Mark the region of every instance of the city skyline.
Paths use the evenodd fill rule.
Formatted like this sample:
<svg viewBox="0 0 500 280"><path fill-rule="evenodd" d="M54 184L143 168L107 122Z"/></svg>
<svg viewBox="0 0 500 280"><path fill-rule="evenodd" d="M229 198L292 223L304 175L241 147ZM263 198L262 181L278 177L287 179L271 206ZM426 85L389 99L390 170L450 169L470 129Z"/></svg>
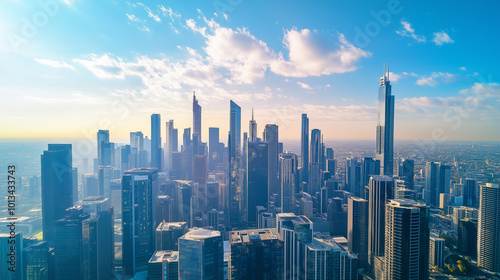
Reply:
<svg viewBox="0 0 500 280"><path fill-rule="evenodd" d="M498 140L500 133L495 128L499 104L498 70L488 63L496 58L498 43L485 31L493 19L492 9L476 6L465 9L459 4L451 8L457 16L472 9L481 15L481 20L466 23L443 16L444 4L437 4L430 8L419 2L367 3L361 6L341 3L295 3L285 7L277 3L257 2L253 5L243 1L231 6L223 6L197 1L190 4L153 2L142 3L90 3L86 1L70 1L56 2L53 10L35 3L29 4L16 1L1 2L2 30L8 35L0 43L0 56L13 69L1 68L3 89L0 93L5 98L7 106L0 124L7 129L0 137L82 137L89 130L110 129L115 136L126 138L129 131L147 131L149 114L156 113L163 115L165 119L175 119L177 127L186 128L192 125L190 110L193 89L203 107L202 141L206 141L209 127L218 127L223 131L228 131L228 123L218 123L220 118L227 115L226 101L232 99L242 107L242 122L251 120L251 107L255 108L255 120L262 125L275 122L282 130L281 139L297 139L300 128L300 113L307 113L311 121L310 126L325 131L325 139L372 139L376 120L377 85L384 61L391 65L391 77L395 98L395 139L431 139L437 135L450 140ZM40 11L47 14L47 22L35 26L34 34L24 34L24 24ZM283 13L262 15L262 22L253 21L250 15L263 8L283 8ZM23 73L23 86L13 75L22 66L31 68ZM114 29L105 28L103 12L112 11L106 19ZM425 10L430 9L423 20L416 16ZM459 55L472 49L476 50L472 56ZM95 35L92 31L98 26L103 29ZM129 39L130 34L139 39L134 42ZM67 118L61 121L58 114L64 114ZM90 23L94 29L82 27ZM480 101L467 105L464 101ZM222 142L227 142L223 132ZM11 119L22 114L22 118ZM485 41L489 44L476 44Z"/></svg>
<svg viewBox="0 0 500 280"><path fill-rule="evenodd" d="M496 28L499 3L480 5L441 2L430 4L412 0L363 1L266 1L218 0L166 1L0 0L0 61L0 97L4 97L4 109L0 115L0 164L4 172L0 182L4 203L0 204L0 278L35 280L128 280L254 279L379 280L500 279L500 178L500 72L493 61L500 61L500 41L488 31Z"/></svg>

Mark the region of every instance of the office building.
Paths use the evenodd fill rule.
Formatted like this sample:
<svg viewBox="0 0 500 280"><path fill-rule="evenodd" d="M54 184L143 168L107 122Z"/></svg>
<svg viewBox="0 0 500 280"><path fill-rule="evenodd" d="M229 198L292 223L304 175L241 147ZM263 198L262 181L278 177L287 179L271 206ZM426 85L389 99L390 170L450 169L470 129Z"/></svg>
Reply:
<svg viewBox="0 0 500 280"><path fill-rule="evenodd" d="M138 272L147 271L148 267L148 262L154 251L154 225L153 198L158 188L158 171L154 168L140 168L127 171L122 178L122 219L123 239L122 243L123 275L126 278L132 278Z"/></svg>
<svg viewBox="0 0 500 280"><path fill-rule="evenodd" d="M444 268L444 249L445 241L444 239L433 236L431 236L430 239L429 261L429 266L432 267Z"/></svg>
<svg viewBox="0 0 500 280"><path fill-rule="evenodd" d="M463 185L463 205L469 207L477 207L477 199L476 201L477 196L476 191L478 187L478 184L476 179L470 178L466 178Z"/></svg>
<svg viewBox="0 0 500 280"><path fill-rule="evenodd" d="M276 229L283 239L284 243L284 261L283 265L284 275L284 279L303 279L299 276L306 270L305 264L305 244L312 242L313 223L304 215L297 216L292 213L278 213L276 216Z"/></svg>
<svg viewBox="0 0 500 280"><path fill-rule="evenodd" d="M92 225L93 221L89 214L84 214L82 206L77 205L67 209L65 217L56 221L55 226L57 233L55 239L55 253L54 262L55 272L54 270L55 279L91 279L91 272L95 272L90 269L90 257L92 252L96 249L95 245L90 242L91 235L95 235L94 228Z"/></svg>
<svg viewBox="0 0 500 280"><path fill-rule="evenodd" d="M378 112L376 132L376 159L380 160L380 165L381 169L380 174L391 177L393 176L393 156L394 128L394 114L395 98L392 94L392 88L389 77L389 72L385 72L385 63L384 65L384 75L380 79L380 85L378 91Z"/></svg>
<svg viewBox="0 0 500 280"><path fill-rule="evenodd" d="M478 223L478 219L470 218L464 218L459 220L458 237L458 251L463 254L471 257L476 259L477 253L477 245Z"/></svg>
<svg viewBox="0 0 500 280"><path fill-rule="evenodd" d="M164 166L165 166L164 170L170 171L172 168L172 153L177 151L177 147L175 147L174 143L178 142L174 140L174 136L177 137L176 133L174 133L174 120L170 120L166 122L165 137L165 143L166 141L165 150L165 162Z"/></svg>
<svg viewBox="0 0 500 280"><path fill-rule="evenodd" d="M161 222L156 229L156 250L159 251L178 250L178 239L182 236L188 231L188 227L186 222Z"/></svg>
<svg viewBox="0 0 500 280"><path fill-rule="evenodd" d="M215 279L222 280L223 278L224 255L223 248L223 240L219 231L215 231L198 228L194 228L179 239L179 279L192 280L198 280L202 279L207 280L211 280Z"/></svg>
<svg viewBox="0 0 500 280"><path fill-rule="evenodd" d="M16 232L15 235L0 233L0 279L13 280L23 279L24 273L25 268L23 262L23 234L20 232ZM12 232L12 229L7 228L8 232Z"/></svg>
<svg viewBox="0 0 500 280"><path fill-rule="evenodd" d="M262 206L266 207L268 204L268 182L269 184L268 175L268 166L269 162L268 159L269 153L268 151L269 143L261 142L248 142L248 156L246 177L247 193L246 195L247 201L246 205L248 206L247 213L247 220L249 224L255 224L257 216L256 211L256 206Z"/></svg>
<svg viewBox="0 0 500 280"><path fill-rule="evenodd" d="M368 213L369 205L368 200L356 197L350 197L348 200L348 214L347 229L348 249L357 254L359 261L359 266L365 268L367 267L368 261Z"/></svg>
<svg viewBox="0 0 500 280"><path fill-rule="evenodd" d="M385 231L386 227L385 223L386 219L386 204L389 200L394 198L394 183L392 178L387 176L372 176L369 182L369 213L368 236L368 252L369 256L368 260L371 265L373 265L374 256L384 256L385 238Z"/></svg>
<svg viewBox="0 0 500 280"><path fill-rule="evenodd" d="M167 251L155 251L148 263L148 280L178 280L178 268L179 256L178 251L173 251L169 250Z"/></svg>
<svg viewBox="0 0 500 280"><path fill-rule="evenodd" d="M409 279L429 280L429 274L429 207L411 200L399 200L395 199L389 201L386 206L385 221L385 243L384 266L384 279L398 280Z"/></svg>
<svg viewBox="0 0 500 280"><path fill-rule="evenodd" d="M405 182L405 187L409 189L414 189L414 160L412 159L405 158L403 159L402 159L398 167L398 176L404 180Z"/></svg>
<svg viewBox="0 0 500 280"><path fill-rule="evenodd" d="M27 280L49 280L48 276L49 264L49 249L48 244L45 240L34 244L30 245L23 250L22 258L24 270L24 278L21 278ZM10 278L3 278L6 276L3 275L2 279L8 279Z"/></svg>
<svg viewBox="0 0 500 280"><path fill-rule="evenodd" d="M193 155L200 155L204 154L201 150L201 113L202 109L197 99L196 98L195 92L193 92L193 139Z"/></svg>
<svg viewBox="0 0 500 280"><path fill-rule="evenodd" d="M321 174L321 167L323 155L322 150L323 145L322 140L322 135L320 129L313 129L311 132L310 153L309 174L308 188L307 192L312 195L314 195L320 190L321 184L320 176Z"/></svg>
<svg viewBox="0 0 500 280"><path fill-rule="evenodd" d="M151 117L151 166L152 168L156 168L158 172L162 172L162 165L161 160L162 162L161 149L161 118L159 114L152 114Z"/></svg>
<svg viewBox="0 0 500 280"><path fill-rule="evenodd" d="M367 185L368 186L369 181L371 176L378 175L380 175L380 160L377 160L370 157L364 157L362 161L362 167L361 186L364 193L364 190ZM364 194L361 194L362 197L364 197Z"/></svg>
<svg viewBox="0 0 500 280"><path fill-rule="evenodd" d="M48 144L48 150L44 151L41 157L41 182L42 204L42 216L43 234L44 240L48 242L50 246L54 246L54 241L56 236L55 227L55 222L65 216L65 210L73 205L73 195L72 162L72 144Z"/></svg>
<svg viewBox="0 0 500 280"><path fill-rule="evenodd" d="M104 145L102 144L108 143L110 142L109 137L109 130L100 130L97 132L98 158L98 165L106 165L103 163L110 160L104 158L110 156L109 151L104 152L103 149L104 149ZM106 147L109 148L109 147L110 146Z"/></svg>
<svg viewBox="0 0 500 280"><path fill-rule="evenodd" d="M480 199L478 225L477 262L480 267L493 272L500 272L500 209L500 184L485 183L487 184L481 186L480 191Z"/></svg>
<svg viewBox="0 0 500 280"><path fill-rule="evenodd" d="M241 108L231 100L230 103L230 129L228 139L228 204L229 224L234 227L240 223L240 213L241 187L240 168L241 146Z"/></svg>
<svg viewBox="0 0 500 280"><path fill-rule="evenodd" d="M307 114L302 114L301 135L301 182L309 182L308 175L309 177L309 120L307 116ZM306 191L308 190L303 190Z"/></svg>
<svg viewBox="0 0 500 280"><path fill-rule="evenodd" d="M252 229L229 232L230 251L229 266L229 279L283 279L283 263L284 245L283 240L275 228L267 228L265 229Z"/></svg>
<svg viewBox="0 0 500 280"><path fill-rule="evenodd" d="M275 194L279 194L280 189L278 187L278 130L278 126L274 124L266 124L264 132L264 140L268 145L268 195L271 196Z"/></svg>

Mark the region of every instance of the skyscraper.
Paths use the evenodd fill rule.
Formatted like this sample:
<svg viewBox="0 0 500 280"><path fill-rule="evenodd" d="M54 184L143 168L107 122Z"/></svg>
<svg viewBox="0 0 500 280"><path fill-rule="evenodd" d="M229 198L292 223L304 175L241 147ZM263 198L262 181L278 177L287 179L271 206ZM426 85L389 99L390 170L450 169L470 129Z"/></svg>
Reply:
<svg viewBox="0 0 500 280"><path fill-rule="evenodd" d="M193 155L195 155L202 154L200 150L201 142L201 111L202 109L198 102L198 101L194 92L193 93L193 145Z"/></svg>
<svg viewBox="0 0 500 280"><path fill-rule="evenodd" d="M294 209L293 210L294 200L294 196L297 190L298 186L296 186L297 170L297 166L298 164L296 155L290 152L286 152L280 155L280 163L281 191L281 213L292 213Z"/></svg>
<svg viewBox="0 0 500 280"><path fill-rule="evenodd" d="M252 107L252 118L249 122L249 141L254 142L258 141L257 140L257 124L255 120L254 119L254 111Z"/></svg>
<svg viewBox="0 0 500 280"><path fill-rule="evenodd" d="M384 279L390 280L407 279L429 280L429 207L411 200L399 199L395 199L387 203L385 213L385 243L384 266Z"/></svg>
<svg viewBox="0 0 500 280"><path fill-rule="evenodd" d="M229 223L232 227L240 223L240 211L239 207L242 194L241 193L240 163L241 151L241 108L231 100L230 103L230 129L228 139L228 205Z"/></svg>
<svg viewBox="0 0 500 280"><path fill-rule="evenodd" d="M229 233L230 252L229 265L229 279L283 279L283 262L284 244L282 238L275 228L270 229L252 229L237 231L233 231Z"/></svg>
<svg viewBox="0 0 500 280"><path fill-rule="evenodd" d="M323 156L322 153L322 140L321 131L318 129L313 129L311 132L310 153L309 172L309 177L308 188L307 192L312 195L314 195L320 190L320 186L321 182L320 177L321 161Z"/></svg>
<svg viewBox="0 0 500 280"><path fill-rule="evenodd" d="M264 132L264 141L268 143L268 195L270 196L274 194L279 194L278 181L278 126L274 124L266 124Z"/></svg>
<svg viewBox="0 0 500 280"><path fill-rule="evenodd" d="M307 116L307 114L302 114L301 138L301 182L306 182L306 183L310 180L308 179L309 173L309 120Z"/></svg>
<svg viewBox="0 0 500 280"><path fill-rule="evenodd" d="M168 250L172 250L176 251L178 248L178 239L185 234L188 230L188 226L186 222L172 222L168 223L163 221L156 229L156 250L159 251Z"/></svg>
<svg viewBox="0 0 500 280"><path fill-rule="evenodd" d="M123 245L122 249L123 267L123 274L125 278L132 278L137 272L146 271L148 267L148 261L154 251L154 215L153 198L158 187L158 170L151 168L140 168L127 171L122 178L122 211Z"/></svg>
<svg viewBox="0 0 500 280"><path fill-rule="evenodd" d="M348 200L348 237L347 235L348 243L348 248L352 251L358 255L360 266L366 268L368 263L368 211L369 205L368 200L356 197L350 197Z"/></svg>
<svg viewBox="0 0 500 280"><path fill-rule="evenodd" d="M103 165L103 159L102 157L103 153L102 149L103 149L102 143L108 143L109 141L109 130L99 130L97 133L98 152L98 163L99 165Z"/></svg>
<svg viewBox="0 0 500 280"><path fill-rule="evenodd" d="M55 239L55 256L54 260L55 274L55 279L61 280L66 279L94 279L91 275L90 262L89 258L92 250L97 248L91 248L90 237L92 233L95 229L91 228L92 219L89 215L84 213L82 206L77 205L66 209L66 217L56 221L55 226L57 233Z"/></svg>
<svg viewBox="0 0 500 280"><path fill-rule="evenodd" d="M394 95L391 94L392 88L389 78L389 71L386 72L384 63L384 75L380 79L380 84L378 92L378 112L376 134L376 158L380 160L381 170L380 174L392 177L393 175L393 153L394 131Z"/></svg>
<svg viewBox="0 0 500 280"><path fill-rule="evenodd" d="M427 203L433 206L439 206L439 181L440 183L439 177L440 173L439 172L439 168L440 164L433 162L426 162L425 171L425 183L424 198Z"/></svg>
<svg viewBox="0 0 500 280"><path fill-rule="evenodd" d="M476 194L477 185L477 180L472 178L466 178L464 183L463 186L463 205L469 207L476 207L477 203L476 199L477 195Z"/></svg>
<svg viewBox="0 0 500 280"><path fill-rule="evenodd" d="M210 127L209 130L209 171L215 171L216 167L221 165L222 161L223 153L223 151L221 151L219 143L220 143L219 136L220 136L218 127Z"/></svg>
<svg viewBox="0 0 500 280"><path fill-rule="evenodd" d="M371 265L373 265L373 261L375 257L384 255L385 237L386 207L386 202L394 198L394 183L392 178L387 176L372 176L369 183L369 213L368 236L368 253L369 257L368 260Z"/></svg>
<svg viewBox="0 0 500 280"><path fill-rule="evenodd" d="M15 233L8 228L9 233L0 233L0 279L4 280L19 280L24 279L24 266L22 258L23 254L23 234L20 232ZM30 268L29 273L31 274L32 270ZM10 235L11 232L16 235ZM38 273L34 273L32 274L37 275Z"/></svg>
<svg viewBox="0 0 500 280"><path fill-rule="evenodd" d="M160 172L162 171L161 154L161 118L159 114L152 114L151 117L151 167L157 169L159 173Z"/></svg>
<svg viewBox="0 0 500 280"><path fill-rule="evenodd" d="M219 231L215 231L198 228L194 228L183 236L179 238L179 279L192 280L222 280L224 263L223 240Z"/></svg>
<svg viewBox="0 0 500 280"><path fill-rule="evenodd" d="M442 193L450 195L451 173L451 166L447 165L437 162L426 162L425 173L425 186L424 197L427 203L437 207L439 204L440 194Z"/></svg>
<svg viewBox="0 0 500 280"><path fill-rule="evenodd" d="M313 223L304 215L298 216L292 213L278 213L276 216L276 228L283 239L284 243L284 279L291 279L295 280L304 279L299 277L306 270L305 263L306 256L303 252L305 251L305 244L312 242Z"/></svg>
<svg viewBox="0 0 500 280"><path fill-rule="evenodd" d="M413 159L403 158L398 168L398 176L404 180L405 182L406 188L413 190L414 186L414 161Z"/></svg>
<svg viewBox="0 0 500 280"><path fill-rule="evenodd" d="M42 216L43 234L44 240L48 242L50 247L54 245L56 235L55 228L55 222L65 216L65 210L73 205L73 190L72 186L73 182L72 175L72 144L49 144L47 149L41 157L41 182L42 204Z"/></svg>
<svg viewBox="0 0 500 280"><path fill-rule="evenodd" d="M48 263L49 253L49 247L46 241L41 241L26 247L23 252L24 278L20 278L18 279L33 280L49 280L48 275L48 271L49 267ZM11 273L11 272L6 269L2 270ZM1 279L8 279L7 277L3 278Z"/></svg>
<svg viewBox="0 0 500 280"><path fill-rule="evenodd" d="M364 188L369 185L368 184L371 176L378 175L380 175L380 161L374 159L370 157L364 157L362 161L362 174L361 183L364 193ZM361 194L361 197L364 197L364 194Z"/></svg>
<svg viewBox="0 0 500 280"><path fill-rule="evenodd" d="M480 200L478 224L477 262L479 266L490 271L496 272L500 272L500 210L500 184L485 183L487 184L480 187Z"/></svg>
<svg viewBox="0 0 500 280"><path fill-rule="evenodd" d="M166 135L165 142L166 140L165 155L165 170L169 171L170 170L172 169L172 153L177 150L176 146L174 151L174 120L170 120L166 122L166 129L165 131Z"/></svg>
<svg viewBox="0 0 500 280"><path fill-rule="evenodd" d="M246 204L248 208L247 211L248 215L247 220L249 224L255 224L257 219L256 212L256 207L259 206L267 207L268 203L268 143L262 142L248 142L248 148L247 175L245 179L247 180L247 192L246 196L247 202Z"/></svg>

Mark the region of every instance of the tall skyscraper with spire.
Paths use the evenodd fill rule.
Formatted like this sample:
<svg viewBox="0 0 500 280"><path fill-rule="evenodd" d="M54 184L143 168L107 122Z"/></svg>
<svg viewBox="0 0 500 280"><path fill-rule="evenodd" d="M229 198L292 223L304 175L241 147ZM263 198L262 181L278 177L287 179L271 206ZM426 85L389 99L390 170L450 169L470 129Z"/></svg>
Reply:
<svg viewBox="0 0 500 280"><path fill-rule="evenodd" d="M249 123L249 142L256 142L257 140L257 124L255 120L254 119L254 111L252 107L252 118Z"/></svg>
<svg viewBox="0 0 500 280"><path fill-rule="evenodd" d="M192 136L193 140L193 155L201 154L200 150L201 142L201 111L202 109L198 102L196 98L195 92L193 92L193 132Z"/></svg>
<svg viewBox="0 0 500 280"><path fill-rule="evenodd" d="M376 134L376 158L380 160L381 171L380 174L393 177L393 153L394 131L394 95L391 94L392 87L389 78L389 72L387 67L387 73L384 65L384 75L380 78L380 82L378 100L378 112Z"/></svg>
<svg viewBox="0 0 500 280"><path fill-rule="evenodd" d="M231 100L230 103L230 129L228 137L228 184L229 182L228 191L228 202L229 222L232 227L240 223L240 211L239 206L241 198L240 158L241 156L241 107Z"/></svg>

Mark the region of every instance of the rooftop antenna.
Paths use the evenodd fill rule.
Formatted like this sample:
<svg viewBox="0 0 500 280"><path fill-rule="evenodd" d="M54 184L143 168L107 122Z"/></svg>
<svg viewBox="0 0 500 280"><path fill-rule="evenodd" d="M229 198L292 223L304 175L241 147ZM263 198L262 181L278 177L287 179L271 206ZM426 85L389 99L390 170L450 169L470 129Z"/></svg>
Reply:
<svg viewBox="0 0 500 280"><path fill-rule="evenodd" d="M252 122L254 119L254 110L252 106Z"/></svg>
<svg viewBox="0 0 500 280"><path fill-rule="evenodd" d="M384 60L384 76L385 78L386 70L386 64Z"/></svg>
<svg viewBox="0 0 500 280"><path fill-rule="evenodd" d="M387 79L389 82L389 77L390 73L389 70L389 66L387 66Z"/></svg>

